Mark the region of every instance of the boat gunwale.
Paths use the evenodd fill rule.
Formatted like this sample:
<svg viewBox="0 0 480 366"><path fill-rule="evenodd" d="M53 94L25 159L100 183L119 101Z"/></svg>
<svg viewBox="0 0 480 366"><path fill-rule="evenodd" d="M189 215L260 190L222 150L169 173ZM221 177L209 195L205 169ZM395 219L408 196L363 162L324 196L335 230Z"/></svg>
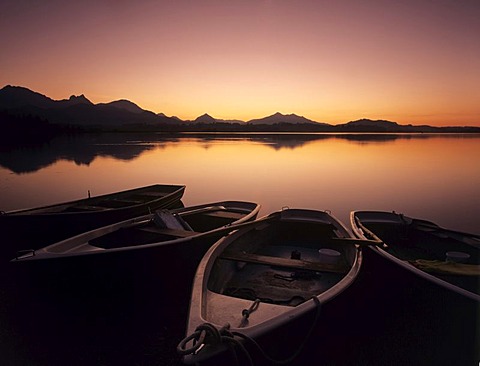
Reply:
<svg viewBox="0 0 480 366"><path fill-rule="evenodd" d="M120 212L124 210L134 209L143 206L147 206L163 200L167 200L170 196L173 200L176 196L182 197L186 188L186 185L163 184L155 184L147 186L140 187L122 191L114 192L96 196L64 202L56 203L38 207L20 209L8 211L1 215L5 217L18 217L41 216L46 217L60 215L64 216L81 215L92 215L104 212ZM138 192L139 194L143 191L154 190L155 187L159 188L162 187L168 187L172 189L172 191L156 198L152 195L152 199L144 202L135 203L124 207L101 207L101 209L88 211L73 211L69 212L61 211L45 211L50 209L59 208L66 209L73 206L82 204L83 203L88 206L88 200L92 200L92 204L99 200L106 199L120 195L126 195Z"/></svg>
<svg viewBox="0 0 480 366"><path fill-rule="evenodd" d="M476 301L480 303L480 295L460 287L438 277L433 274L429 273L418 268L409 262L400 259L379 246L373 245L368 245L368 248L382 257L428 281L432 282L437 285ZM368 239L363 232L362 228L358 226L357 220L360 220L357 215L360 213L379 213L377 214L385 213L391 215L394 213L386 211L351 211L350 216L350 221L354 235L361 239ZM464 233L446 229L446 231L477 237L475 234ZM433 223L438 230L443 230L443 228ZM370 222L380 222L374 220L370 220ZM418 220L424 222L431 222L423 220ZM407 216L404 217L415 220Z"/></svg>
<svg viewBox="0 0 480 366"><path fill-rule="evenodd" d="M129 219L109 225L98 228L76 235L36 250L27 250L27 254L15 258L10 261L15 262L28 262L34 260L52 260L70 257L75 257L106 254L114 252L147 250L146 249L163 246L170 246L195 240L201 237L206 237L228 232L234 230L236 225L244 224L251 219L256 217L261 207L258 203L243 201L221 201L170 210L173 214L179 213L186 209L192 210L210 207L218 208L218 206L231 206L238 211L245 210L245 214L242 218L231 223L218 228L186 237L181 237L165 241L107 249L87 244L92 240L125 227L150 221L154 214L149 214ZM49 249L63 245L72 241L78 241L79 245L72 247L71 251L54 252ZM87 251L78 250L82 248L87 248Z"/></svg>
<svg viewBox="0 0 480 366"><path fill-rule="evenodd" d="M201 288L200 296L196 297L192 296L190 307L190 314L193 314L194 319L189 319L187 326L187 332L194 331L195 327L202 323L209 322L205 315L203 303L208 299L209 292L216 295L230 297L226 295L219 294L208 289L208 279L215 262L229 245L239 237L243 236L248 231L253 230L258 226L264 225L265 221L274 220L287 222L304 221L327 223L323 219L317 220L297 220L287 217L281 213L287 211L299 213L304 212L313 213L318 212L327 215L331 218L328 223L341 228L344 234L349 238L354 238L342 222L328 212L304 209L288 209L279 211L256 220L254 225L235 231L220 239L210 247L202 259L195 274L192 292L197 288ZM234 331L239 331L250 337L255 338L286 324L318 307L313 297L296 306L275 305L279 307L285 307L285 311L281 316L277 316L247 327L230 327ZM356 245L352 242L352 246L355 253L354 260L348 272L343 275L342 279L333 286L314 297L323 304L329 302L342 293L354 282L360 271L362 263L362 256L361 247ZM204 358L222 351L221 349L207 352L208 355L186 355L183 361L189 364L197 362ZM221 324L213 324L218 328ZM270 305L263 302L262 305ZM236 299L241 301L245 299Z"/></svg>

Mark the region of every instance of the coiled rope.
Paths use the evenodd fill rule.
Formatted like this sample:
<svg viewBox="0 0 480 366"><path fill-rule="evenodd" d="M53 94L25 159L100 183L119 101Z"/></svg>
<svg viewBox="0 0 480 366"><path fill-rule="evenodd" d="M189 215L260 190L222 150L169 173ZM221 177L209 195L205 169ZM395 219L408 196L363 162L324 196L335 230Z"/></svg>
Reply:
<svg viewBox="0 0 480 366"><path fill-rule="evenodd" d="M244 334L240 332L231 332L229 323L219 329L209 323L202 324L196 328L195 332L181 341L177 347L177 351L181 356L198 353L205 345L215 347L225 343L238 366L238 350L246 357L249 365L254 365L252 357L241 340L252 345L260 354L264 359L273 364L280 365L284 365L290 363L300 354L307 343L318 321L321 311L321 304L317 297L313 295L312 299L316 306L315 316L307 333L304 339L295 352L290 356L282 360L274 359L264 351L258 342ZM258 308L260 300L256 299L249 309L242 310L242 322L247 321L250 314ZM193 344L191 348L185 348L191 340Z"/></svg>
<svg viewBox="0 0 480 366"><path fill-rule="evenodd" d="M231 353L232 357L235 359L235 363L238 364L238 358L236 349L239 349L247 359L250 365L253 365L253 361L249 353L244 346L239 340L234 338L234 334L229 331L230 326L228 323L220 329L218 329L213 325L209 323L204 323L197 327L194 333L182 340L177 347L177 353L183 356L197 353L206 345L215 347L221 344L226 344ZM187 344L193 340L191 348L187 348Z"/></svg>

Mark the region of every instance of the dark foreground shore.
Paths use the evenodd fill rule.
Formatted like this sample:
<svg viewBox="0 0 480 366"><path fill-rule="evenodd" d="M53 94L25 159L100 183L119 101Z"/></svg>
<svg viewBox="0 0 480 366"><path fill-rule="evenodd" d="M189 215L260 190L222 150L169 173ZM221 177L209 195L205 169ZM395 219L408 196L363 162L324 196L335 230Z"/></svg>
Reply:
<svg viewBox="0 0 480 366"><path fill-rule="evenodd" d="M152 279L152 286L147 288L124 280L106 282L88 275L89 268L85 268L85 274L75 281L59 273L55 286L46 282L49 278L16 263L2 264L0 280L0 352L3 365L55 366L66 365L91 366L117 366L182 365L175 347L185 335L192 274L195 266L186 267L185 259L166 258L165 263L158 263L162 277L155 288L156 279ZM385 284L377 274L366 268L345 297L340 297L334 307L339 310L335 319L320 319L303 350L290 365L477 365L478 361L463 352L461 344L464 340L453 340L456 325L448 324L448 318L439 318L440 311L432 311L434 318L426 320L418 317L426 307L434 307L436 299L430 298L428 290L422 291L412 282L412 288L402 295L404 300L392 305L385 291ZM285 344L270 345L270 349L282 349L303 342L307 329L295 329L285 340ZM135 271L125 266L125 278L136 277ZM420 291L425 295L416 302L409 296ZM177 275L183 267L188 275L184 277ZM444 325L442 334L438 333L438 322ZM163 280L171 285L166 287L160 284ZM257 365L269 364L256 360Z"/></svg>

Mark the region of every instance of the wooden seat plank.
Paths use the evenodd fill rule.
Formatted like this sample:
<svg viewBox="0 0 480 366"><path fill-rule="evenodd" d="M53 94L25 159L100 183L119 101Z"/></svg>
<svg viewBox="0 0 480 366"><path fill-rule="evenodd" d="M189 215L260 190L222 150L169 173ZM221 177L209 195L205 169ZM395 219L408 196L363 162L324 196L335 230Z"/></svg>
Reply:
<svg viewBox="0 0 480 366"><path fill-rule="evenodd" d="M200 234L199 233L194 231L175 229L165 228L160 228L153 226L147 226L149 227L144 227L139 229L139 230L152 233L167 235L178 237L188 237L196 235Z"/></svg>
<svg viewBox="0 0 480 366"><path fill-rule="evenodd" d="M219 218L223 218L227 219L238 220L244 217L246 215L244 214L235 212L227 211L215 211L211 212L203 213L204 216L214 217Z"/></svg>
<svg viewBox="0 0 480 366"><path fill-rule="evenodd" d="M346 273L350 269L346 266L341 264L329 264L317 262L313 262L300 259L294 259L261 255L253 253L239 252L230 252L226 251L219 257L222 259L234 260L244 262L269 265L290 268L337 273Z"/></svg>

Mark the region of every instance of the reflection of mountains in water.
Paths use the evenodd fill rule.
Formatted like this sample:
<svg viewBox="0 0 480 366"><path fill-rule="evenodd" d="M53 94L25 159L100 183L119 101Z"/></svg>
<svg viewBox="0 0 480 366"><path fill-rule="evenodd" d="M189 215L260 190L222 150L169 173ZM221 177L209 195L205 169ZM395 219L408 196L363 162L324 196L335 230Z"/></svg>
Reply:
<svg viewBox="0 0 480 366"><path fill-rule="evenodd" d="M277 150L285 148L290 149L294 149L314 141L334 139L341 140L346 140L350 142L362 144L367 143L389 143L401 139L420 139L453 137L458 138L478 138L478 134L448 134L444 133L440 134L430 133L230 133L187 133L178 136L185 136L194 137L206 143L206 144L225 139L251 141L257 143L262 143Z"/></svg>
<svg viewBox="0 0 480 366"><path fill-rule="evenodd" d="M250 141L256 143L262 143L276 150L285 149L294 149L315 141L333 139L343 139L355 142L387 142L402 138L412 138L407 135L385 134L349 134L327 133L220 133L187 133L179 136L187 136L195 138L205 143L206 145L213 144L217 141L222 140L237 140Z"/></svg>
<svg viewBox="0 0 480 366"><path fill-rule="evenodd" d="M60 160L67 160L75 162L78 165L88 165L98 156L109 156L119 160L131 160L138 156L145 151L155 148L154 141L146 142L144 135L130 134L115 134L86 134L64 137L66 136L56 138L46 143L35 145L31 144L24 146L7 149L0 149L0 165L16 173L24 173L33 172L53 164ZM155 142L166 142L176 140L171 138L159 139Z"/></svg>
<svg viewBox="0 0 480 366"><path fill-rule="evenodd" d="M299 135L293 134L295 135L275 135L265 138L265 143L277 150L284 148L294 149L314 141L332 139L349 140L347 141L368 143L375 142L389 142L401 138L401 136L393 135L383 135L381 136L377 134L364 135L360 134L309 134ZM257 137L255 140L258 141Z"/></svg>
<svg viewBox="0 0 480 366"><path fill-rule="evenodd" d="M98 156L109 156L119 160L132 160L144 152L171 142L180 142L186 138L193 138L208 145L221 141L249 141L263 144L276 150L283 149L294 149L315 141L331 139L347 140L356 143L388 143L400 139L410 139L443 137L450 136L445 134L362 134L282 133L273 134L265 133L250 133L212 134L208 133L163 135L159 134L144 134L108 133L106 134L84 134L66 137L59 137L52 140L48 143L9 148L0 148L0 165L18 174L32 172L48 166L60 160L67 160L72 161L79 165L88 165ZM479 137L477 135L467 135L459 135L463 138Z"/></svg>

